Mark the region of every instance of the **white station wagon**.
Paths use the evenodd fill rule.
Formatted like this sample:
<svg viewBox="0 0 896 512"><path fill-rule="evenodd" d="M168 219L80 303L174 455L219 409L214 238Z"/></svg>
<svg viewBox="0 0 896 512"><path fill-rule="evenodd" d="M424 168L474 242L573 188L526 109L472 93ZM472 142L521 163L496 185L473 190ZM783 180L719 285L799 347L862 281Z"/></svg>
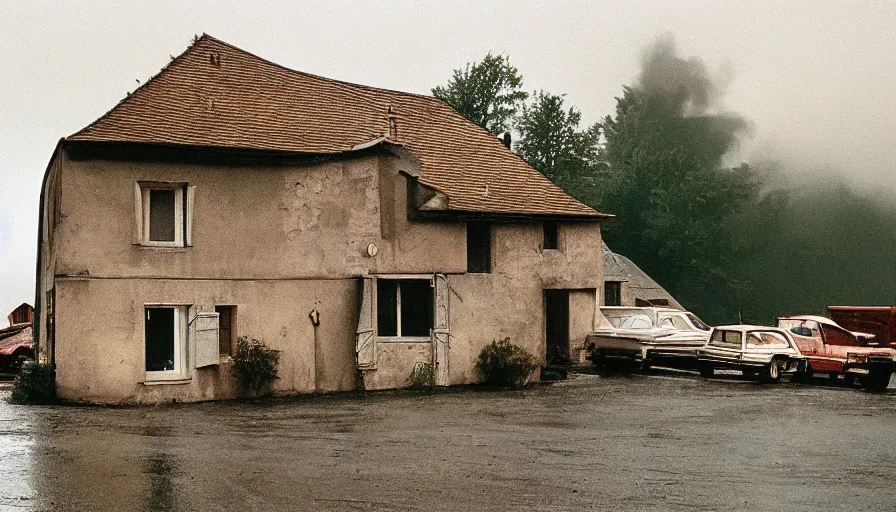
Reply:
<svg viewBox="0 0 896 512"><path fill-rule="evenodd" d="M777 382L783 373L802 373L806 371L806 359L800 352L790 333L784 329L772 327L752 325L728 325L714 328L706 344L697 351L699 372L704 377L713 377L715 368L728 368L742 371L745 376L759 375L762 382Z"/></svg>

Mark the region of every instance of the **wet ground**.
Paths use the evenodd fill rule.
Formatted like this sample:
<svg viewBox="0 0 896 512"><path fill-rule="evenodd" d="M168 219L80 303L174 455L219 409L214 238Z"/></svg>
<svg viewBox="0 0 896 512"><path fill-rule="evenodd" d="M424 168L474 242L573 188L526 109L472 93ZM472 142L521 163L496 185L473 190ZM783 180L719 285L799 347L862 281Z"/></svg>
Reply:
<svg viewBox="0 0 896 512"><path fill-rule="evenodd" d="M896 509L896 389L877 395L817 381L815 386L785 382L772 386L745 381L733 374L706 381L691 374L659 370L647 375L574 375L569 380L522 391L455 390L436 394L392 393L329 396L267 402L215 403L148 408L40 407L0 405L0 510L588 510L875 510Z"/></svg>

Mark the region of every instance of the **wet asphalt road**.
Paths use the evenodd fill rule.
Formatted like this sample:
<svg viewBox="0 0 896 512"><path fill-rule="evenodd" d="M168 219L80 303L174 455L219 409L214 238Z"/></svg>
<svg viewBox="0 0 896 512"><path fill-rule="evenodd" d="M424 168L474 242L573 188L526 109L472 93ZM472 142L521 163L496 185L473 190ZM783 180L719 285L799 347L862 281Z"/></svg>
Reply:
<svg viewBox="0 0 896 512"><path fill-rule="evenodd" d="M574 375L570 380L521 391L454 390L435 394L401 392L320 397L250 403L213 403L151 408L39 407L0 405L0 510L615 510L849 510L894 510L896 501L896 389L878 395L826 384L822 378L813 386L784 382L775 386L750 383L733 374L706 381L694 375L660 370L647 375Z"/></svg>

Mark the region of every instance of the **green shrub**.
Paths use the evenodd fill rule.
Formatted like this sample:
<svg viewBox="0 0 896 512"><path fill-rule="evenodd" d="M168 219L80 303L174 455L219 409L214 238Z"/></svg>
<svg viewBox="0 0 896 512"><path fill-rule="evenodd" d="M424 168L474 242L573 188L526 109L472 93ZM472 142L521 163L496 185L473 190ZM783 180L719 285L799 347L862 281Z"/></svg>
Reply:
<svg viewBox="0 0 896 512"><path fill-rule="evenodd" d="M414 367L408 380L408 388L418 388L416 389L434 387L434 368L432 364L417 362Z"/></svg>
<svg viewBox="0 0 896 512"><path fill-rule="evenodd" d="M56 401L56 394L53 369L51 365L31 362L26 362L22 367L10 395L9 402L16 404L48 404Z"/></svg>
<svg viewBox="0 0 896 512"><path fill-rule="evenodd" d="M269 393L272 383L279 378L278 373L280 355L279 351L268 348L264 342L254 339L249 340L246 336L240 336L237 340L237 352L234 359L233 370L239 391L243 394L251 393L257 396Z"/></svg>
<svg viewBox="0 0 896 512"><path fill-rule="evenodd" d="M480 353L475 367L483 378L485 384L493 386L513 387L523 385L527 378L538 366L535 358L529 352L511 342L509 337L502 340L490 342Z"/></svg>

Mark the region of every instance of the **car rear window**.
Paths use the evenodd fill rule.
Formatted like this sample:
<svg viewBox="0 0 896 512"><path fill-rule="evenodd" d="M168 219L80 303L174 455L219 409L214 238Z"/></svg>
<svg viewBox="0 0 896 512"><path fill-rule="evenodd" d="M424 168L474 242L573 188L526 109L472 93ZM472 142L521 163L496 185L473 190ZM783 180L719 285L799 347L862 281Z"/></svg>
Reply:
<svg viewBox="0 0 896 512"><path fill-rule="evenodd" d="M643 314L634 314L630 313L620 314L604 313L607 319L615 328L622 329L649 329L653 327L653 323L649 315Z"/></svg>

